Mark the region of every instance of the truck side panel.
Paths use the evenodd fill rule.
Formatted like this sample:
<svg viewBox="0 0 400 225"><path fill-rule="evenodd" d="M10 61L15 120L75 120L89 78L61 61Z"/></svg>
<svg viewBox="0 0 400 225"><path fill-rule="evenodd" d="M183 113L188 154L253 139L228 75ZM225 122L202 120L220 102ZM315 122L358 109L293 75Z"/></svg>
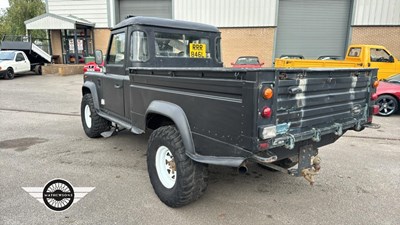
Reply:
<svg viewBox="0 0 400 225"><path fill-rule="evenodd" d="M254 95L258 89L256 79L257 75L250 72L245 72L241 74L233 72L221 70L219 72L213 71L202 72L190 71L175 71L173 77L171 74L161 70L153 70L150 75L148 71L140 70L131 75L130 93L131 92L131 102L132 122L141 129L145 128L146 114L146 109L153 100L161 100L173 103L179 105L184 111L189 122L195 144L196 150L199 154L209 155L211 150L214 156L233 156L242 154L242 148L252 150L256 139L257 134L254 128L256 124L255 112L254 110L257 105L258 96ZM249 80L240 79L236 76L246 76L250 78ZM271 78L274 72L270 72Z"/></svg>
<svg viewBox="0 0 400 225"><path fill-rule="evenodd" d="M295 59L276 59L275 62L275 67L278 68L313 68L317 67L326 68L350 68L363 67L363 64L360 62L347 61L337 60L307 60L299 59L301 60Z"/></svg>

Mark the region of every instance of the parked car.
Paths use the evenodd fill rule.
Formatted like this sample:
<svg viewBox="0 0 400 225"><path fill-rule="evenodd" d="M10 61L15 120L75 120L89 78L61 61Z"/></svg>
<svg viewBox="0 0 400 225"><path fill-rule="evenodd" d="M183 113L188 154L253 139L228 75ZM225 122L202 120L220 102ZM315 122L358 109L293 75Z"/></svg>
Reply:
<svg viewBox="0 0 400 225"><path fill-rule="evenodd" d="M99 65L98 65L94 62L89 62L84 65L83 72L93 71L96 72L102 72L102 70L104 67L104 61Z"/></svg>
<svg viewBox="0 0 400 225"><path fill-rule="evenodd" d="M235 63L231 63L231 65L235 68L260 68L265 63L260 63L259 58L256 56L240 56L236 61Z"/></svg>
<svg viewBox="0 0 400 225"><path fill-rule="evenodd" d="M285 54L283 55L282 55L278 58L283 59L305 59L303 55L295 55Z"/></svg>
<svg viewBox="0 0 400 225"><path fill-rule="evenodd" d="M378 86L376 94L378 95L377 101L376 101L379 106L379 114L377 115L385 116L389 116L395 113L399 110L400 96L400 73L399 73L381 81Z"/></svg>

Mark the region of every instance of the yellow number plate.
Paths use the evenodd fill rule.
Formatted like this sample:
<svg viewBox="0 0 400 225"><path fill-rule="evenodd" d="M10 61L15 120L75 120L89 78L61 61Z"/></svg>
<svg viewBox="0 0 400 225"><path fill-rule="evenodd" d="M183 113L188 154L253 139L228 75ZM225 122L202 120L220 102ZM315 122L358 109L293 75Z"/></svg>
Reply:
<svg viewBox="0 0 400 225"><path fill-rule="evenodd" d="M200 44L190 43L190 57L193 58L206 58L206 44Z"/></svg>

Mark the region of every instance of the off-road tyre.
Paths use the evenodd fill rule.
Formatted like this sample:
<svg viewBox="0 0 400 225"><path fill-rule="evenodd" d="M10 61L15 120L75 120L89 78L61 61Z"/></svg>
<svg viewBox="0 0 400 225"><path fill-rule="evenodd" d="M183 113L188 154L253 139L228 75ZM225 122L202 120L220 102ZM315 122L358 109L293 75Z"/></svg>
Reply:
<svg viewBox="0 0 400 225"><path fill-rule="evenodd" d="M100 137L102 132L108 131L110 128L111 122L99 116L96 111L94 107L93 99L92 94L88 93L82 97L81 108L81 119L83 128L86 135L91 138L95 138ZM86 121L89 120L90 118L90 121Z"/></svg>
<svg viewBox="0 0 400 225"><path fill-rule="evenodd" d="M4 78L8 80L10 80L14 79L15 75L13 68L7 68L7 70L6 74Z"/></svg>
<svg viewBox="0 0 400 225"><path fill-rule="evenodd" d="M198 199L203 195L207 188L208 182L208 169L206 164L195 162L186 155L181 135L175 126L164 126L154 130L149 139L148 146L147 163L150 180L155 192L161 201L167 205L167 206L175 208L184 206ZM176 170L176 179L169 188L163 184L159 175L160 166L156 166L157 162L163 162L155 160L158 156L157 152L166 147L172 155ZM169 171L166 168L165 171Z"/></svg>

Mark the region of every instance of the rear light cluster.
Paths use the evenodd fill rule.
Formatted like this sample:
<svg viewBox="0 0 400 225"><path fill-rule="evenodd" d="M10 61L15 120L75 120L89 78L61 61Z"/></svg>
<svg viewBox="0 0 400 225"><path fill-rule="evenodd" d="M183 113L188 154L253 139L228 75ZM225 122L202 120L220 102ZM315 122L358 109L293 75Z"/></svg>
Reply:
<svg viewBox="0 0 400 225"><path fill-rule="evenodd" d="M266 125L268 126L263 126L259 127L259 138L263 140L276 137L276 126ZM265 87L262 91L261 96L262 94L263 99L267 100L271 100L274 94L273 88L269 87ZM260 114L262 118L267 119L271 118L273 113L272 109L268 106L264 106L261 111ZM260 150L266 149L269 147L268 143L260 143L260 145L258 146Z"/></svg>
<svg viewBox="0 0 400 225"><path fill-rule="evenodd" d="M261 114L261 116L264 118L270 118L272 115L272 109L270 107L266 106L262 109ZM265 88L262 93L262 97L267 100L271 99L273 96L273 90L270 88Z"/></svg>

